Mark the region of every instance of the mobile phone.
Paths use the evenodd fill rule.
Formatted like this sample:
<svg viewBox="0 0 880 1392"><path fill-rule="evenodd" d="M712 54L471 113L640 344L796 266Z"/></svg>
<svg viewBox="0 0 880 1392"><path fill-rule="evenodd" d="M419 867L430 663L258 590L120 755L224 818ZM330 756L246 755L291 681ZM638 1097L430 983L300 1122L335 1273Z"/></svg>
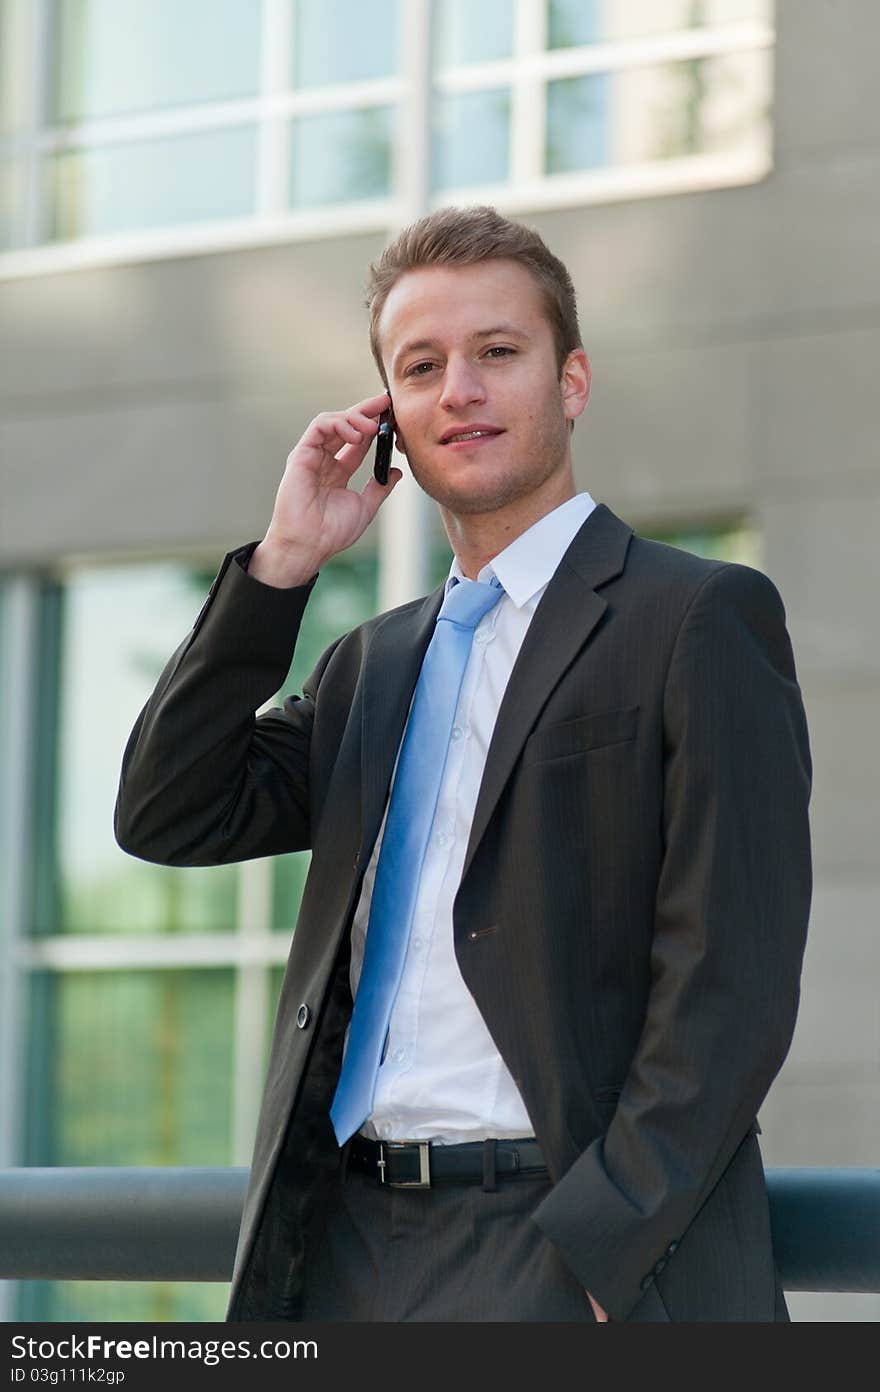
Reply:
<svg viewBox="0 0 880 1392"><path fill-rule="evenodd" d="M379 420L379 428L376 441L376 451L374 465L374 477L383 486L387 484L393 448L394 432L393 412L389 409L381 413Z"/></svg>

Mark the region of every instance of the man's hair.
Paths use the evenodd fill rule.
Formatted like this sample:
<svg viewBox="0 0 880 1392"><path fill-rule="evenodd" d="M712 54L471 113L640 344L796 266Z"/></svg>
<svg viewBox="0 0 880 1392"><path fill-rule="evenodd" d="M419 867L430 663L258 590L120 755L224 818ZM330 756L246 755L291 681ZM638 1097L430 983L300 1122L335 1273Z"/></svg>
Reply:
<svg viewBox="0 0 880 1392"><path fill-rule="evenodd" d="M388 296L395 283L408 271L437 266L469 266L498 258L517 262L531 274L540 291L555 341L558 376L570 352L583 347L578 323L575 291L569 272L560 259L551 252L537 232L523 224L505 218L489 205L468 208L448 207L439 209L402 230L370 268L366 304L370 312L370 346L384 384L388 383L378 341L378 323Z"/></svg>

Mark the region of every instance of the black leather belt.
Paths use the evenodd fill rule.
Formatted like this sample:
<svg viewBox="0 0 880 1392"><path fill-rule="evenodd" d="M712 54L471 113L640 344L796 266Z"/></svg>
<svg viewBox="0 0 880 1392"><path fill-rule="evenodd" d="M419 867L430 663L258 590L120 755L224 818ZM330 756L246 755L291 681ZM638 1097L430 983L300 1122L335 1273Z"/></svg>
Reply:
<svg viewBox="0 0 880 1392"><path fill-rule="evenodd" d="M491 1140L449 1145L426 1142L375 1141L356 1135L349 1143L347 1163L353 1168L371 1175L379 1182L393 1187L428 1188L437 1182L482 1182L485 1188L494 1188L495 1177L546 1174L547 1166L535 1139Z"/></svg>

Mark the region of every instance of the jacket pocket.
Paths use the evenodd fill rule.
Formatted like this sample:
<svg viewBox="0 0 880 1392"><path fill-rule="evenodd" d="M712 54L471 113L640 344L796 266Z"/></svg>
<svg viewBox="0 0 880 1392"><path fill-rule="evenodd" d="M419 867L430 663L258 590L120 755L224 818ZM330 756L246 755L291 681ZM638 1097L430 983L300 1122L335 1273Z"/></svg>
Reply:
<svg viewBox="0 0 880 1392"><path fill-rule="evenodd" d="M523 746L523 765L576 755L634 739L637 733L639 705L598 712L541 727L533 732Z"/></svg>

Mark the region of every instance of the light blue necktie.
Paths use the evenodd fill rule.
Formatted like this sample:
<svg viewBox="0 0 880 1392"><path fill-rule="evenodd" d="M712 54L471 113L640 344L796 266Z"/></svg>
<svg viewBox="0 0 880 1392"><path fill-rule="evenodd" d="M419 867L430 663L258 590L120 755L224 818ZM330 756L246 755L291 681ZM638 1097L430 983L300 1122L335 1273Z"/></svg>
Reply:
<svg viewBox="0 0 880 1392"><path fill-rule="evenodd" d="M475 628L483 616L500 600L504 592L495 576L489 584L464 579L450 587L437 618L435 632L425 654L398 762L373 888L364 955L343 1064L330 1115L340 1146L361 1127L372 1111L377 1077L391 1014L403 971L422 866L432 827L454 719Z"/></svg>

